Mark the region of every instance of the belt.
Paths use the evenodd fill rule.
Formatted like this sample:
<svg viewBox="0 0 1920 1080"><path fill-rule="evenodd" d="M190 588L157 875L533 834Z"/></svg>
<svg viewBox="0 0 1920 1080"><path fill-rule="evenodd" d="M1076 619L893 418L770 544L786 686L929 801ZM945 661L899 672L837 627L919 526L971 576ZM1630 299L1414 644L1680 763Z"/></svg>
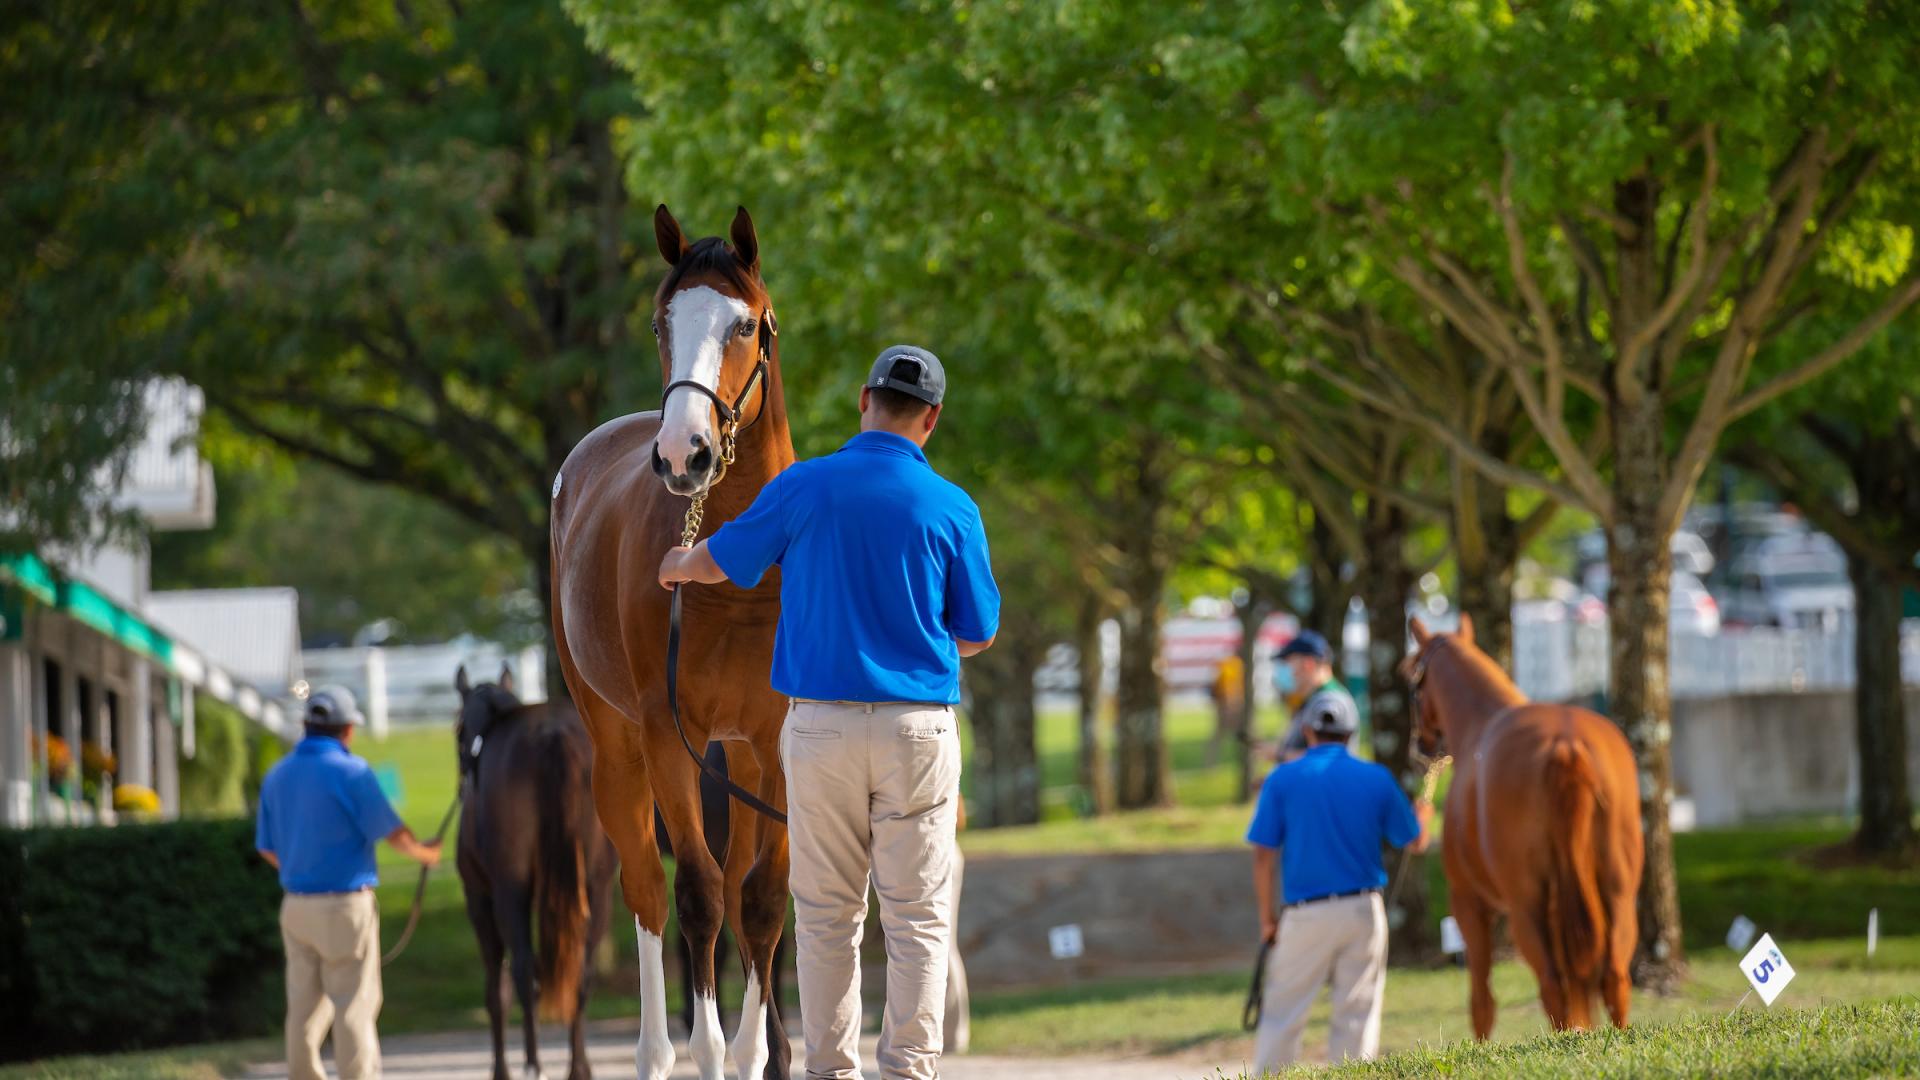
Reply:
<svg viewBox="0 0 1920 1080"><path fill-rule="evenodd" d="M1288 909L1329 901L1360 896L1368 894L1378 894L1381 890L1377 887L1370 887L1361 889L1325 894L1308 898L1285 905Z"/></svg>
<svg viewBox="0 0 1920 1080"><path fill-rule="evenodd" d="M822 705L846 708L859 708L870 714L881 708L892 708L907 707L919 709L952 709L953 705L942 703L899 701L875 702L866 702L842 700L814 699L799 697L794 697L789 699L792 705Z"/></svg>

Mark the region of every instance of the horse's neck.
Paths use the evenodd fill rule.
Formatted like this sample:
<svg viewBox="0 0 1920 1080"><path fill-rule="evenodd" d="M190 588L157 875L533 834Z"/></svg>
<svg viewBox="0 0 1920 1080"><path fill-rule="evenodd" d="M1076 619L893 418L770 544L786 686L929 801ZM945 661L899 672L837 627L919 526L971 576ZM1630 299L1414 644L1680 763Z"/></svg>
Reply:
<svg viewBox="0 0 1920 1080"><path fill-rule="evenodd" d="M1492 662L1476 663L1464 656L1456 656L1452 666L1456 675L1447 697L1450 713L1448 720L1448 740L1461 750L1470 747L1489 720L1504 710L1527 701L1527 696Z"/></svg>
<svg viewBox="0 0 1920 1080"><path fill-rule="evenodd" d="M793 462L795 457L783 399L776 389L769 398L767 415L739 434L735 462L728 467L726 477L710 490L707 515L717 521L730 520L747 509L765 485Z"/></svg>

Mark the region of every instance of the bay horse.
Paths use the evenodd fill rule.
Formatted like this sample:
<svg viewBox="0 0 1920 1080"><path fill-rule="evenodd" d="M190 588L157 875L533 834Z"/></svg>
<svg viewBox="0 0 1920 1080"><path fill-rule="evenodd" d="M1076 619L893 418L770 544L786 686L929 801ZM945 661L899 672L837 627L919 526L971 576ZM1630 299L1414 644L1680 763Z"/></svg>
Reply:
<svg viewBox="0 0 1920 1080"><path fill-rule="evenodd" d="M1489 984L1495 914L1505 915L1513 942L1538 979L1541 1003L1554 1030L1591 1027L1593 995L1597 990L1614 1025L1626 1027L1630 1000L1629 966L1637 943L1636 898L1643 862L1637 767L1625 736L1609 719L1577 706L1530 702L1493 660L1474 645L1471 620L1463 615L1458 633L1432 633L1415 617L1409 624L1417 648L1401 667L1413 692L1418 749L1424 754L1452 753L1455 770L1444 808L1443 867L1469 965L1471 1017L1476 1038L1486 1040L1495 1022L1495 1004Z"/></svg>
<svg viewBox="0 0 1920 1080"><path fill-rule="evenodd" d="M512 673L504 667L497 683L470 684L463 665L454 678L461 702L454 735L464 796L456 851L468 916L478 941L485 974L485 1002L491 1027L494 1080L506 1080L505 1027L510 992L517 994L523 1016L525 1048L523 1075L529 1080L542 1077L537 1048L537 1018L544 1017L569 1025L570 1080L586 1080L592 1075L582 1027L589 989L588 958L607 930L616 854L596 821L588 789L591 749L577 713L563 702L523 705L515 695ZM503 961L510 961L511 986L503 980Z"/></svg>
<svg viewBox="0 0 1920 1080"><path fill-rule="evenodd" d="M642 1015L635 1060L640 1080L664 1080L676 1061L666 1022L662 935L667 917L664 869L652 826L657 808L677 856L673 899L692 954L696 1003L689 1050L702 1080L720 1080L727 1050L715 997L714 946L723 918L732 930L747 978L741 1016L730 1050L738 1078L787 1077L791 1050L772 990L775 955L789 902L787 833L783 824L737 808L722 859L713 858L703 836L699 766L683 745L723 741L731 781L779 811L787 801L777 745L787 702L768 685L781 587L773 571L756 587L685 585L679 704L685 732L678 730L668 705L665 660L671 594L658 586L657 570L667 550L679 543L686 497L705 495L702 538L746 509L765 484L794 461L781 379L775 317L761 274L758 242L750 214L739 208L726 241L712 236L690 244L663 204L654 215L656 245L669 267L654 298L653 324L666 393L661 410L621 416L594 430L574 448L554 480L551 511L553 629L560 667L593 743L592 791L600 819L620 856L622 890L637 923Z"/></svg>

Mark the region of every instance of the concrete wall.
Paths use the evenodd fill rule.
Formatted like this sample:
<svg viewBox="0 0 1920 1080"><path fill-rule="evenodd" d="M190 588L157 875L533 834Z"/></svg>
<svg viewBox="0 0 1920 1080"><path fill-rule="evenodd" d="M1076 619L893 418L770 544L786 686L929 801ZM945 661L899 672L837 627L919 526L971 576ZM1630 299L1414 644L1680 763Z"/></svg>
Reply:
<svg viewBox="0 0 1920 1080"><path fill-rule="evenodd" d="M1675 700L1673 704L1673 767L1677 795L1692 800L1698 826L1716 826L1787 815L1851 813L1857 800L1857 772L1852 691L1832 690L1802 693L1776 693ZM1916 790L1920 789L1920 687L1905 690L1909 732L1909 776Z"/></svg>

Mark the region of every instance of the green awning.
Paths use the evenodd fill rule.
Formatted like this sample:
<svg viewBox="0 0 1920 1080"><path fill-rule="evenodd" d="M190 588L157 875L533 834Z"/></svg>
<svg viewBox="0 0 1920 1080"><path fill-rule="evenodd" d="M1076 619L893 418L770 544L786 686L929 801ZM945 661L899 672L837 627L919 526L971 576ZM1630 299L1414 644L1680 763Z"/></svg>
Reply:
<svg viewBox="0 0 1920 1080"><path fill-rule="evenodd" d="M0 554L0 582L10 582L20 593L65 614L101 633L126 648L163 664L170 664L174 643L168 636L137 614L128 610L85 582L61 577L52 567L31 553Z"/></svg>

